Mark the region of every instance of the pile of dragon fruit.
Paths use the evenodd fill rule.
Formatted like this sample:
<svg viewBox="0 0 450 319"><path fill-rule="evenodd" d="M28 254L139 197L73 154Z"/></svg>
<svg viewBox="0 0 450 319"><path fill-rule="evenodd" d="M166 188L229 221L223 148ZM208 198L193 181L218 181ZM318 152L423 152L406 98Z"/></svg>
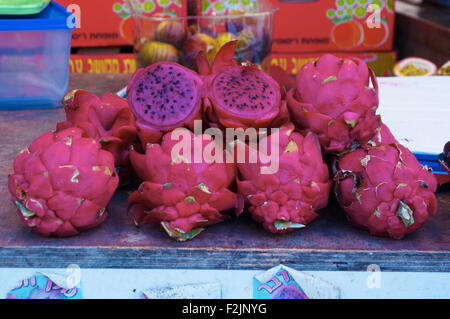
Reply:
<svg viewBox="0 0 450 319"><path fill-rule="evenodd" d="M127 207L136 224L157 224L173 238L180 241L191 239L210 225L224 221L231 214L249 214L268 231L274 233L287 233L307 226L320 216L318 211L327 206L332 188L335 197L352 225L368 230L371 235L400 238L422 227L437 210L435 192L437 183L430 169L420 164L411 152L397 141L376 113L378 105L378 87L376 77L362 60L355 58L340 59L329 54L306 64L296 76L295 86L288 91L268 74L249 64L238 65L234 56L235 42L229 42L220 51L211 66L202 52L197 59L198 73L173 62L159 62L138 70L127 86L127 100L108 92L100 98L84 90L74 90L66 94L62 102L66 112L66 121L57 124L56 130L42 134L16 156L14 163L14 174L9 175L9 189L21 220L40 235L62 237L71 236L100 225L107 218L107 206L119 185L126 184L135 173L142 181L129 196ZM206 127L224 131L228 128L278 128L278 142L269 146L279 154L278 170L263 174L261 168L265 164L260 160L252 162L204 161L199 163L182 154L176 161L171 155L181 129L195 145L207 150L213 137L206 134L194 135L193 130L194 120L202 120ZM227 157L227 149L215 150L215 158ZM244 147L245 152L251 153L249 146L245 143L234 143Z"/></svg>

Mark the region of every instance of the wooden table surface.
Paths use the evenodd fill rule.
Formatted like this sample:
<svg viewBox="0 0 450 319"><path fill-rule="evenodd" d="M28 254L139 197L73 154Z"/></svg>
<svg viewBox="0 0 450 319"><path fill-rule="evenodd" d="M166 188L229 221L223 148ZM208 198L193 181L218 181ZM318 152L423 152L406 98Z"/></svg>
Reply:
<svg viewBox="0 0 450 319"><path fill-rule="evenodd" d="M0 198L4 201L0 207L0 267L64 267L73 263L85 268L141 268L206 269L266 269L281 263L304 270L365 270L368 265L377 264L385 271L450 271L450 184L437 190L438 214L420 230L401 240L371 237L367 232L351 227L338 206L333 201L321 212L323 216L306 228L287 235L275 235L265 232L260 225L255 223L247 216L234 217L223 223L208 228L195 239L185 243L175 242L156 226L151 224L137 229L127 215L125 207L126 198L132 189L121 189L115 195L110 206L108 218L102 226L72 238L61 239L40 237L24 226L17 215L14 205L10 202L7 187L7 176L12 170L12 163L16 153L39 135L55 127L55 123L64 119L63 109L51 110L0 111ZM109 75L71 74L70 88L83 88L99 94L109 91L115 92L126 85L129 75Z"/></svg>

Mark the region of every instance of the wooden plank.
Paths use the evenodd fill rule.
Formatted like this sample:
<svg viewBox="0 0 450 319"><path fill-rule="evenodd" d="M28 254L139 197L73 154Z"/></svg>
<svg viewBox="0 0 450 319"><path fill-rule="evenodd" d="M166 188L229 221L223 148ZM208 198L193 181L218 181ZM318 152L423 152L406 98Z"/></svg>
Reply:
<svg viewBox="0 0 450 319"><path fill-rule="evenodd" d="M318 250L284 249L265 250L261 249L232 249L218 250L211 248L198 249L151 247L120 249L79 247L75 248L68 248L44 249L35 247L27 248L15 248L0 248L1 267L30 268L64 268L71 264L76 264L82 268L151 269L209 269L232 270L261 270L268 269L281 263L287 266L294 267L303 271L365 271L369 265L376 264L384 271L445 272L450 272L450 253L440 252L429 253L411 252L373 251L375 252Z"/></svg>
<svg viewBox="0 0 450 319"><path fill-rule="evenodd" d="M0 267L64 267L72 263L88 268L128 268L265 269L280 263L306 270L365 270L368 265L376 263L384 270L397 271L450 271L450 185L441 188L437 195L439 212L422 229L402 240L371 237L367 232L353 228L347 221L341 209L332 200L327 209L321 211L321 218L304 229L285 235L274 235L266 232L248 216L232 217L226 222L210 227L191 242L179 243L169 238L160 228L151 224L137 229L126 212L125 201L132 188L118 190L110 205L108 218L102 226L76 237L63 239L45 238L37 235L23 225L17 215L14 206L8 199L7 174L11 172L12 161L18 151L40 134L54 127L56 122L64 119L63 110L58 110L10 111L0 112L0 196L3 200L0 210ZM124 86L129 76L123 75L86 75L72 74L70 87L87 88L99 94L108 91L115 91Z"/></svg>

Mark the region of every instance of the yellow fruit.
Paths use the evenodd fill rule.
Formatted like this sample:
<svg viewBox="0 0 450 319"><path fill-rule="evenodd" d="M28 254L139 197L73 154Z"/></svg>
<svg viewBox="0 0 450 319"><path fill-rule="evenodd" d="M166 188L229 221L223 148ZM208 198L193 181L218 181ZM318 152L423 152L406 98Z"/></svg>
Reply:
<svg viewBox="0 0 450 319"><path fill-rule="evenodd" d="M217 47L220 49L222 46L228 42L235 40L236 38L234 34L227 32L223 32L225 33L219 33L216 38Z"/></svg>
<svg viewBox="0 0 450 319"><path fill-rule="evenodd" d="M144 44L141 49L139 55L140 59L144 65L148 65L152 64L156 62L163 61L178 62L179 53L177 49L173 45L166 43L155 41L149 41Z"/></svg>

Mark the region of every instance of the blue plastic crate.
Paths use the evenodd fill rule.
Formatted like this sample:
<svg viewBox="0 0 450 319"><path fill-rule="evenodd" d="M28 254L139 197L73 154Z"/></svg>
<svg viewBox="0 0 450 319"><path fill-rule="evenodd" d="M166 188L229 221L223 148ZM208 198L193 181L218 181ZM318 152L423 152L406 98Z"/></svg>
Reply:
<svg viewBox="0 0 450 319"><path fill-rule="evenodd" d="M432 168L434 174L442 174L446 175L447 173L438 161L439 154L434 154L418 152L413 152L413 153L418 160L422 165L426 165Z"/></svg>
<svg viewBox="0 0 450 319"><path fill-rule="evenodd" d="M11 109L42 108L59 107L63 96L67 91L68 87L71 34L74 24L74 16L62 6L52 1L46 9L39 14L24 16L10 16L0 15L0 110Z"/></svg>

